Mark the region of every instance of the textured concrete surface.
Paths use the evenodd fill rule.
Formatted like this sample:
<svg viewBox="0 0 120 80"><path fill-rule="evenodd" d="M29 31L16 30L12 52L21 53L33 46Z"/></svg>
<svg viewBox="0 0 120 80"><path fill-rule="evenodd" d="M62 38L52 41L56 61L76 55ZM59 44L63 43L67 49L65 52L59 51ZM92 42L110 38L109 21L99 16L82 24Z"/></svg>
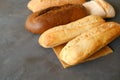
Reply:
<svg viewBox="0 0 120 80"><path fill-rule="evenodd" d="M120 80L120 38L116 39L115 41L110 44L111 47L114 51L114 53L102 58L92 61L67 69L63 69L56 56L51 49L45 49L40 46L39 45L37 41L39 36L40 35L34 35L25 30L24 25L27 16L31 13L26 7L27 3L30 0L0 0L0 80ZM106 0L109 2L115 7L117 13L115 18L113 19L109 19L109 21L115 21L120 22L120 0Z"/></svg>

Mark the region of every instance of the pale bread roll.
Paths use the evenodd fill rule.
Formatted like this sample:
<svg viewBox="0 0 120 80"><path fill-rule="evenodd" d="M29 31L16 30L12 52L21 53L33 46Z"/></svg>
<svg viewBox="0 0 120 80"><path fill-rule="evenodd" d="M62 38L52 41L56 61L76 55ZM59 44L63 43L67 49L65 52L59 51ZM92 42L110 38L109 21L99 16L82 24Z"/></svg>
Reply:
<svg viewBox="0 0 120 80"><path fill-rule="evenodd" d="M104 16L108 18L115 17L115 10L111 4L107 2L105 1L107 0L92 0L96 2L101 6L102 6L102 7L106 13L106 16Z"/></svg>
<svg viewBox="0 0 120 80"><path fill-rule="evenodd" d="M67 4L81 4L85 2L87 0L32 0L28 3L27 7L33 12L39 11L47 8L55 6L59 6Z"/></svg>
<svg viewBox="0 0 120 80"><path fill-rule="evenodd" d="M58 26L50 29L46 31L40 36L39 41L40 45L46 48L51 48L56 46L67 42L79 35L84 32L103 23L106 21L102 20L104 19L99 16L89 15L91 16L88 16L78 20L65 25Z"/></svg>
<svg viewBox="0 0 120 80"><path fill-rule="evenodd" d="M78 36L74 39L68 42L65 47L64 47L60 53L60 55L59 55L61 60L62 60L66 63L70 65L74 65L80 63L84 60L86 59L102 48L108 44L120 35L120 24L113 22L108 22L101 24L101 25L91 29L87 31L79 36Z"/></svg>
<svg viewBox="0 0 120 80"><path fill-rule="evenodd" d="M111 4L104 0L90 0L90 1L83 3L84 7L86 7L87 11L92 15L98 15L103 17L104 18L113 18L115 15L115 10Z"/></svg>
<svg viewBox="0 0 120 80"><path fill-rule="evenodd" d="M87 1L89 2L85 2L83 5L87 10L89 13L90 14L99 16L104 17L106 17L106 13L102 7L101 8L101 4L100 6L96 1Z"/></svg>
<svg viewBox="0 0 120 80"><path fill-rule="evenodd" d="M94 60L101 57L105 56L112 53L113 52L111 48L107 46L103 48L98 51L94 54L88 58L84 60L82 60L84 61L80 63L82 63L88 61ZM64 68L72 67L74 65L69 65L64 62L60 59L59 55L62 49L64 48L65 44L63 44L58 46L57 46L53 48L54 51L59 60Z"/></svg>

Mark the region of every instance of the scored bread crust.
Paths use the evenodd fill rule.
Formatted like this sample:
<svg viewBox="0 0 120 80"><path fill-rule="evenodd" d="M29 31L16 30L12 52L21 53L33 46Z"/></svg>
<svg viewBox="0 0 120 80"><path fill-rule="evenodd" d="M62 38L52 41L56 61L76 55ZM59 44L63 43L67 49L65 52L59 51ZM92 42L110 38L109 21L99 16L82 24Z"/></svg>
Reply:
<svg viewBox="0 0 120 80"><path fill-rule="evenodd" d="M63 25L74 21L84 17L88 15L88 13L86 9L83 5L79 4L65 4L67 5L58 6L50 7L46 9L39 11L38 11L34 13L33 13L29 16L28 17L26 21L26 25L25 26L27 30L35 34L40 34L47 30L48 29L59 25Z"/></svg>
<svg viewBox="0 0 120 80"><path fill-rule="evenodd" d="M92 0L96 2L101 6L102 6L102 7L106 13L106 17L108 18L113 17L115 17L115 10L112 5L107 2L104 0Z"/></svg>
<svg viewBox="0 0 120 80"><path fill-rule="evenodd" d="M39 44L44 47L47 48L51 48L61 44L65 43L79 35L84 32L105 22L104 19L99 16L90 15L88 16L83 18L75 21L68 24L55 27L50 29L46 31L40 36L39 40Z"/></svg>
<svg viewBox="0 0 120 80"><path fill-rule="evenodd" d="M79 36L78 36L72 40L67 43L65 47L64 47L60 53L60 55L59 55L61 60L62 60L66 63L70 65L74 65L80 63L84 60L89 57L102 48L108 44L120 35L120 24L113 22L107 22L100 25L101 26L96 26L96 27L89 30Z"/></svg>
<svg viewBox="0 0 120 80"><path fill-rule="evenodd" d="M83 5L87 10L89 13L89 14L96 15L104 17L102 18L106 17L106 13L103 8L102 8L100 4L99 4L95 1L90 1L83 3Z"/></svg>
<svg viewBox="0 0 120 80"><path fill-rule="evenodd" d="M85 2L87 0L32 0L28 3L27 7L33 12L34 12L45 9L51 7L56 6L60 6L66 4L81 4Z"/></svg>

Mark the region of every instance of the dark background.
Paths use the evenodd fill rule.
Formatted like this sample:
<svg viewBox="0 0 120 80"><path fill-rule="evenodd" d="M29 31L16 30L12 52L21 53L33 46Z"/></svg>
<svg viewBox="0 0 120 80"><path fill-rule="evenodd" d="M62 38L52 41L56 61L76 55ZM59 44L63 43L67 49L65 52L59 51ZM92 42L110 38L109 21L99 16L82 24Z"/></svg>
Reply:
<svg viewBox="0 0 120 80"><path fill-rule="evenodd" d="M27 31L24 27L25 21L27 17L31 12L28 10L26 6L29 0L0 0L0 80L120 80L120 38L117 39L110 44L110 46L114 51L114 53L99 59L82 64L71 68L65 69L64 70L56 56L52 50L53 49L45 49L41 47L38 43L38 41L39 35L35 35ZM113 5L116 10L116 17L113 19L109 19L109 21L115 21L120 22L120 0L105 0L107 1Z"/></svg>

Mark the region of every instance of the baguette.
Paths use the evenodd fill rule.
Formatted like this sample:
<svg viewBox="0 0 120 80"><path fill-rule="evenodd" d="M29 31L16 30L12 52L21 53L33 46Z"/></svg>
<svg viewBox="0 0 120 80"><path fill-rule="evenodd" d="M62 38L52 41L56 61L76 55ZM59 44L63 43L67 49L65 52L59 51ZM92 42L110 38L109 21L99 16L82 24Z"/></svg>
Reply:
<svg viewBox="0 0 120 80"><path fill-rule="evenodd" d="M89 61L94 60L103 56L105 56L112 53L113 52L111 48L107 46L103 48L98 51L88 58L82 61L81 63ZM58 46L57 46L53 48L53 50L61 63L64 68L72 67L74 65L69 65L61 60L59 56L60 53L63 48L64 48L65 44L63 44Z"/></svg>
<svg viewBox="0 0 120 80"><path fill-rule="evenodd" d="M47 48L51 48L56 46L67 42L79 35L84 32L105 22L100 16L89 15L89 16L83 18L78 20L65 25L58 26L50 29L46 31L40 36L39 40L39 44L44 47Z"/></svg>
<svg viewBox="0 0 120 80"><path fill-rule="evenodd" d="M46 9L47 8L55 6L59 6L67 4L81 4L85 2L87 0L31 0L28 4L27 6L28 8L29 9L33 12L35 12Z"/></svg>
<svg viewBox="0 0 120 80"><path fill-rule="evenodd" d="M74 39L67 43L67 44L62 50L60 53L60 55L59 55L61 60L62 60L66 63L70 65L73 65L81 63L83 61L89 57L102 48L108 44L120 35L120 24L113 22L108 22L101 24L101 25L91 29L88 31L87 31L79 36L78 36Z"/></svg>
<svg viewBox="0 0 120 80"><path fill-rule="evenodd" d="M40 34L47 30L48 29L59 25L63 25L79 19L84 17L88 15L88 13L86 9L83 5L79 4L66 4L66 5L51 7L44 10L38 11L34 13L33 13L29 16L28 17L26 21L26 26L25 26L27 30L35 34Z"/></svg>

